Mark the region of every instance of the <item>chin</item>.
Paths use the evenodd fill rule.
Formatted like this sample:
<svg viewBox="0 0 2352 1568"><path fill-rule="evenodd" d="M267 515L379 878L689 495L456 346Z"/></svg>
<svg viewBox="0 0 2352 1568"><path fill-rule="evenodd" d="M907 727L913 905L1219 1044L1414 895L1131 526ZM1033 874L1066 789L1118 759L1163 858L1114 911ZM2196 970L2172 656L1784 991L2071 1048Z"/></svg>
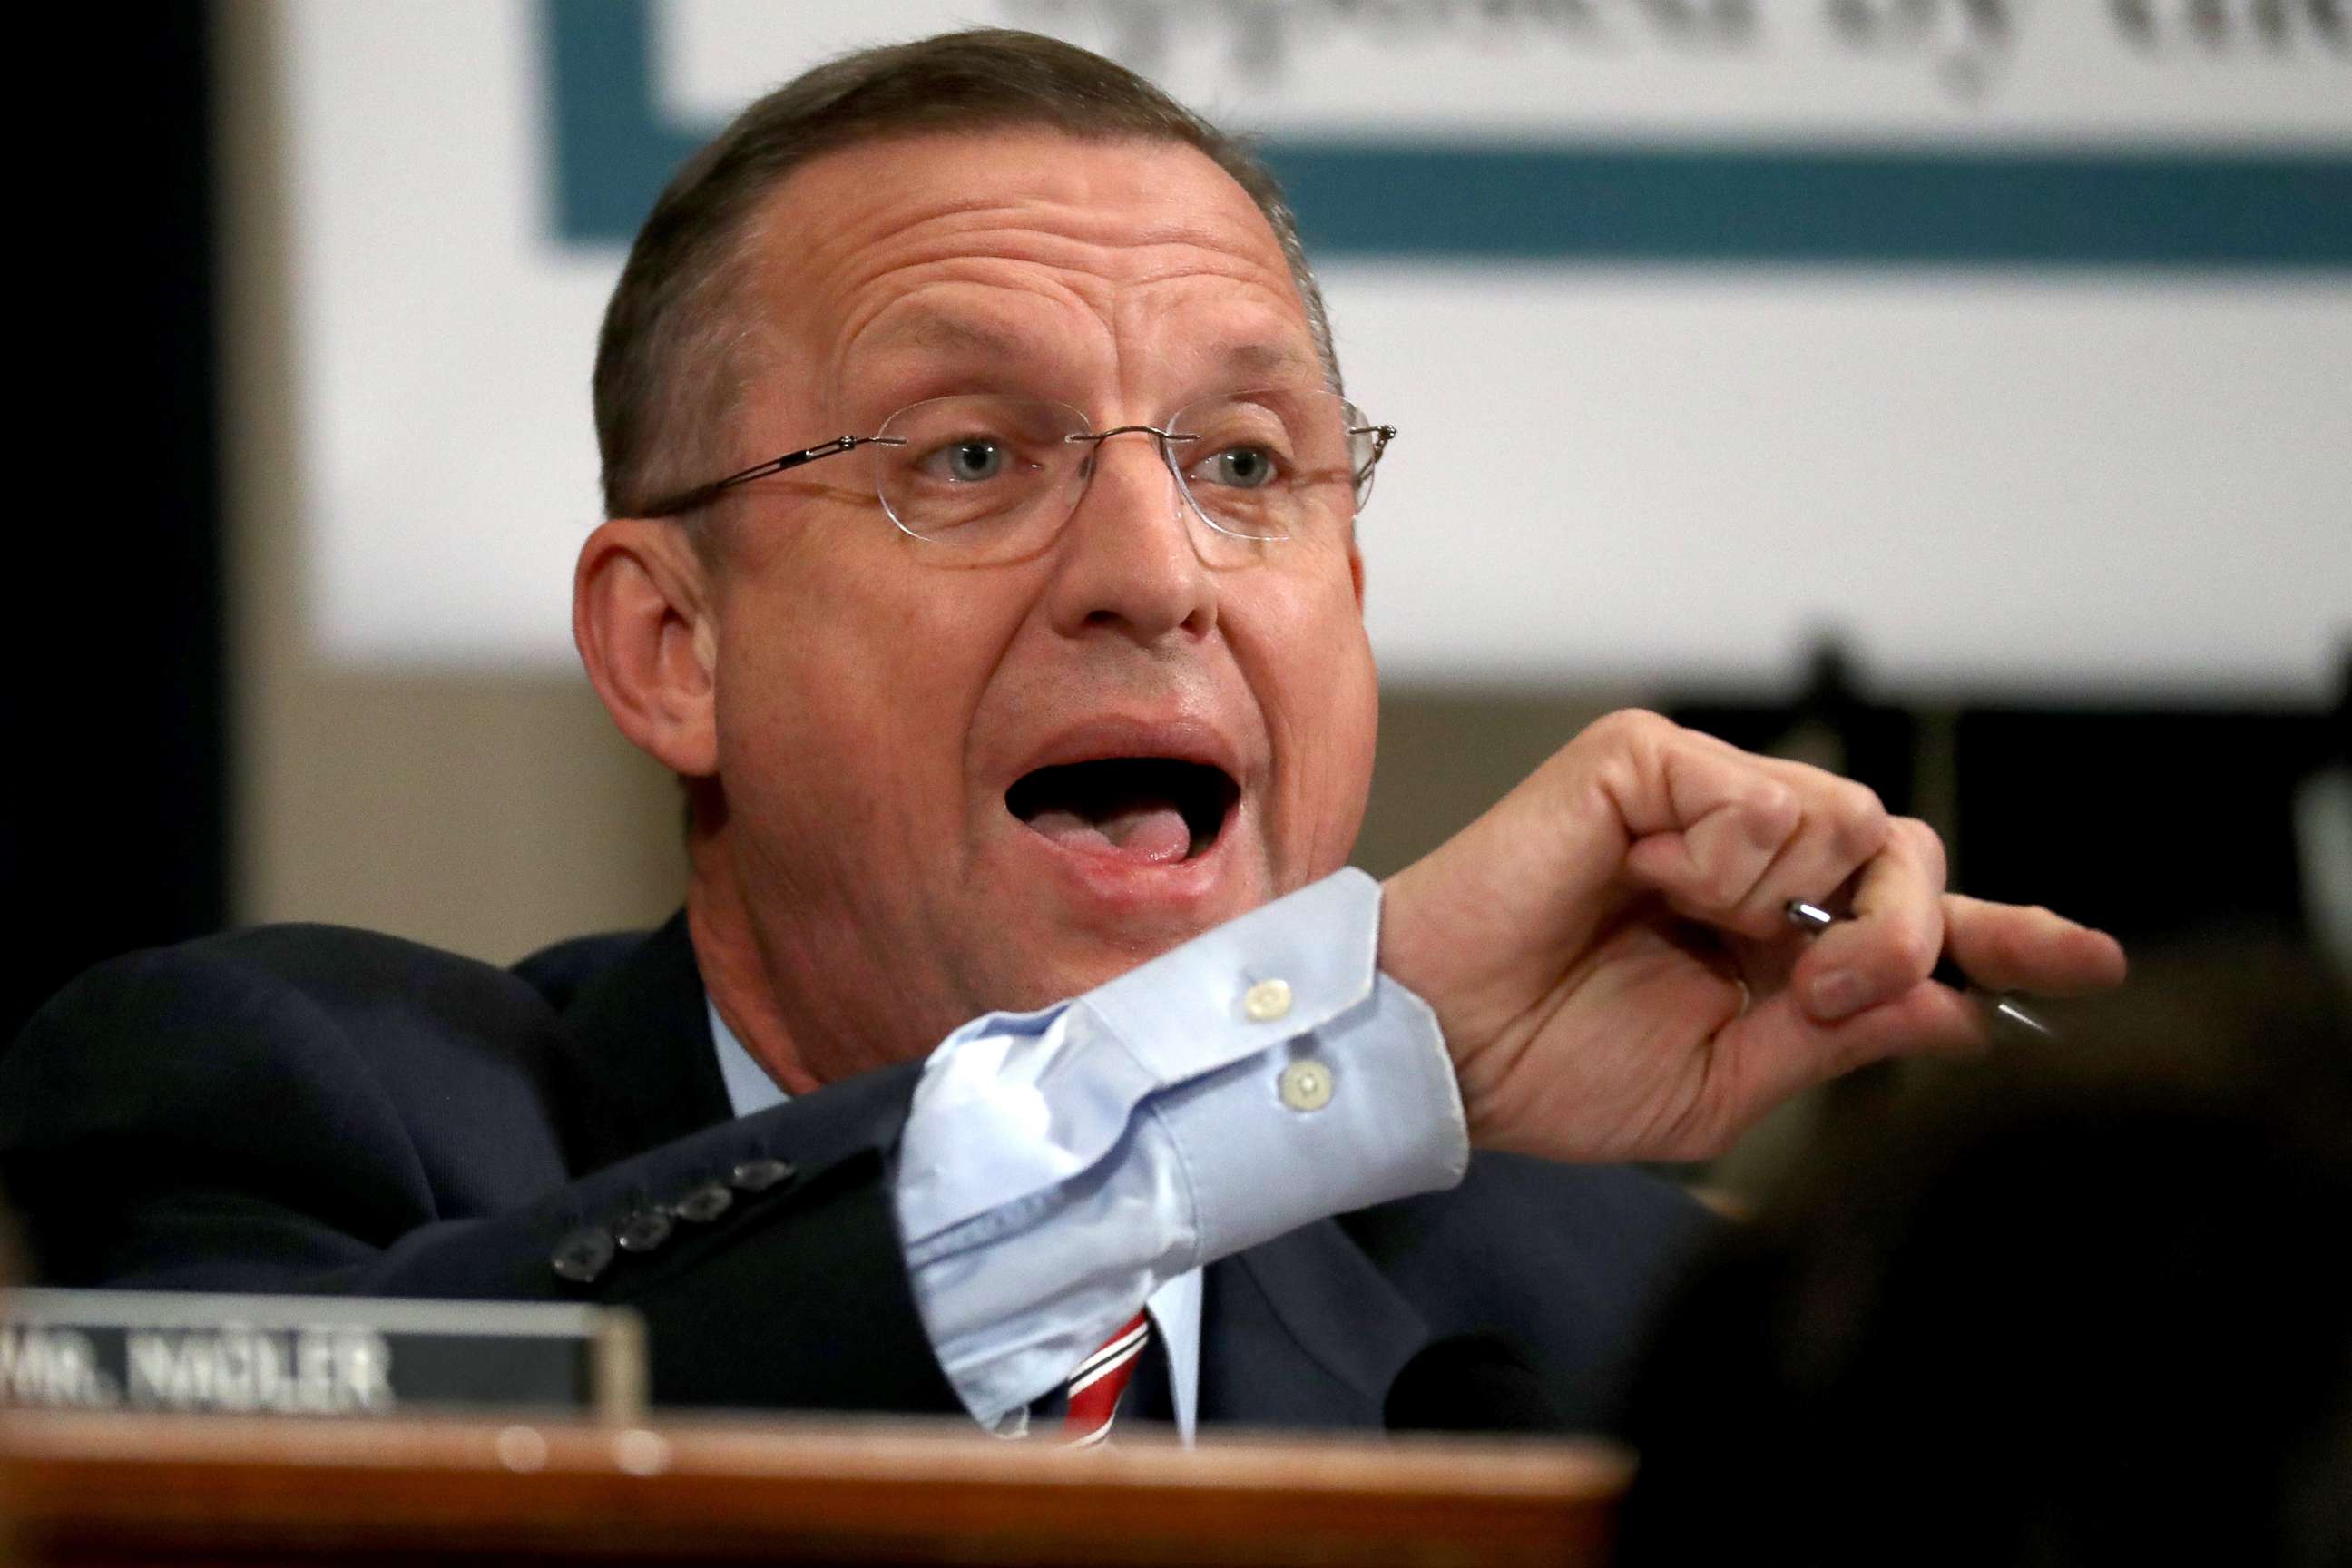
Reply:
<svg viewBox="0 0 2352 1568"><path fill-rule="evenodd" d="M974 1009L972 1016L987 1011L1031 1012L1070 1000L1106 984L1223 922L1220 920L1150 922L1149 928L1106 931L1097 929L1064 929L1052 932L1032 932L1017 952L1008 953L993 994Z"/></svg>
<svg viewBox="0 0 2352 1568"><path fill-rule="evenodd" d="M1068 943L1057 955L1040 980L1050 989L1049 1002L1072 997L1112 981L1172 950L1213 927L1211 923L1198 928L1169 929L1108 939L1092 936Z"/></svg>

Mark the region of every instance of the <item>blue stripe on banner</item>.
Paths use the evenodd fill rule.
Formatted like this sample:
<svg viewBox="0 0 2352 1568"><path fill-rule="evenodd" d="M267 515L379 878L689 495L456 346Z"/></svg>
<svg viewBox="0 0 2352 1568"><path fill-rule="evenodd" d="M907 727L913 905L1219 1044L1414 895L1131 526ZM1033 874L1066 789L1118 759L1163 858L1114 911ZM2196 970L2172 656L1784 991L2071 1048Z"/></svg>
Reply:
<svg viewBox="0 0 2352 1568"><path fill-rule="evenodd" d="M1262 149L1291 196L1311 254L1334 257L1701 263L1828 263L2342 269L2352 267L2352 156L2221 152L2009 152L1719 147L1643 148L1288 140ZM661 117L654 90L649 0L542 0L554 232L568 243L625 246L670 174L712 128L679 126Z"/></svg>
<svg viewBox="0 0 2352 1568"><path fill-rule="evenodd" d="M2222 154L1946 153L1916 151L1606 150L1283 143L1269 148L1270 160L1295 198L1309 254L1728 262L2342 268L2352 264L2352 159Z"/></svg>
<svg viewBox="0 0 2352 1568"><path fill-rule="evenodd" d="M677 125L661 116L655 93L649 0L543 0L541 15L547 101L542 108L553 231L564 243L626 246L674 171L714 130Z"/></svg>

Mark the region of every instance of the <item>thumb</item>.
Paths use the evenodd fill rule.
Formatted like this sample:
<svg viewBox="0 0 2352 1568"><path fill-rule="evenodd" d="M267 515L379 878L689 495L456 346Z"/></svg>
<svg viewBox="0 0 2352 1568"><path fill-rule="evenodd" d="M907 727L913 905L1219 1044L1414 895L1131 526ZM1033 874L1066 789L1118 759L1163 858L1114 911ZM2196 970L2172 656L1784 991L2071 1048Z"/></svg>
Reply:
<svg viewBox="0 0 2352 1568"><path fill-rule="evenodd" d="M1428 978L1440 991L1461 985L1491 990L1496 1001L1548 987L1607 930L1631 898L1654 891L1691 914L1725 909L1756 883L1799 825L1795 793L1738 750L1648 712L1626 710L1597 720L1482 817L1390 881L1391 910L1383 923L1383 963L1398 979L1430 995L1410 973L1426 957L1437 966Z"/></svg>

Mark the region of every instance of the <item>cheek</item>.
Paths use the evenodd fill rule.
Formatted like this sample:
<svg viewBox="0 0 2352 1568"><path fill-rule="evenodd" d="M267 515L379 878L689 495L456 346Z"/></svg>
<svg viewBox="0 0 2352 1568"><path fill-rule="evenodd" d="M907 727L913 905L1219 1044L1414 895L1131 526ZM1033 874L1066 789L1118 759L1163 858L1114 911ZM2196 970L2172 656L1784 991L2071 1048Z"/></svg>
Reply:
<svg viewBox="0 0 2352 1568"><path fill-rule="evenodd" d="M1360 656L1335 679L1330 693L1328 774L1317 782L1320 798L1309 838L1307 872L1310 879L1332 872L1347 862L1361 826L1373 772L1378 724L1377 681L1370 651L1358 637Z"/></svg>
<svg viewBox="0 0 2352 1568"><path fill-rule="evenodd" d="M851 834L892 822L953 820L940 806L955 799L979 684L992 661L983 616L940 574L919 575L885 552L881 560L797 560L785 584L764 592L757 584L730 595L723 608L718 697L721 771L733 798L762 800L761 816L816 825L821 840L852 824Z"/></svg>
<svg viewBox="0 0 2352 1568"><path fill-rule="evenodd" d="M1259 689L1276 763L1269 846L1278 878L1286 886L1299 886L1344 865L1360 826L1370 781L1378 723L1377 676L1352 588L1343 580L1288 601L1287 632L1263 642Z"/></svg>

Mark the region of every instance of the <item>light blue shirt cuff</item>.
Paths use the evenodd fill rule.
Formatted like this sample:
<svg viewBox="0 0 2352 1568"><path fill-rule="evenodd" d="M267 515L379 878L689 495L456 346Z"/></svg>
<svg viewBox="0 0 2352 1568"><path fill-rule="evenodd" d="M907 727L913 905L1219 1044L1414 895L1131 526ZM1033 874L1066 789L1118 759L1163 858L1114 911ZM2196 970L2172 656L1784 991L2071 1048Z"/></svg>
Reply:
<svg viewBox="0 0 2352 1568"><path fill-rule="evenodd" d="M895 1195L916 1296L946 1373L977 1419L994 1429L1012 1420L1173 1278L1314 1220L1459 1181L1469 1151L1458 1091L1433 1015L1421 1000L1377 972L1380 884L1348 869L1221 927L1073 1002L1038 1013L990 1015L952 1034L926 1064L901 1142Z"/></svg>

